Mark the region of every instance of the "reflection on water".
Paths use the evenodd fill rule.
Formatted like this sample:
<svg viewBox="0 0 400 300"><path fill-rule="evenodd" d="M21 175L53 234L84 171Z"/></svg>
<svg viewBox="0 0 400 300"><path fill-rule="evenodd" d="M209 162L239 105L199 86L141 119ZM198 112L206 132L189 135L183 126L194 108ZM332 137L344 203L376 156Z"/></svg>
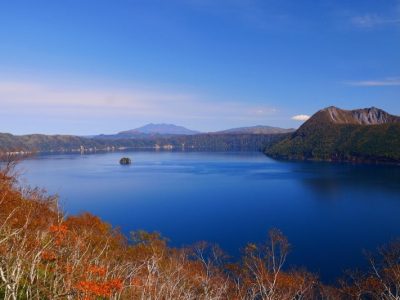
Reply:
<svg viewBox="0 0 400 300"><path fill-rule="evenodd" d="M289 258L289 264L306 267L321 274L324 280L330 280L339 275L344 268L363 265L362 249L371 249L400 235L400 166L366 166L343 164L277 162L258 153L136 152L89 155L64 155L42 156L25 161L20 166L24 171L24 177L29 183L47 188L50 192L59 194L67 213L78 213L84 211L95 213L127 233L133 229L157 230L171 239L173 245L189 244L199 240L206 240L219 243L226 251L235 256L241 255L239 249L249 241L263 241L270 227L278 227L287 235L293 246L293 250ZM120 166L118 162L121 156L130 156L133 162L132 166Z"/></svg>
<svg viewBox="0 0 400 300"><path fill-rule="evenodd" d="M338 189L355 189L355 188L364 190L366 192L369 190L374 191L378 185L380 190L384 190L389 193L399 193L400 187L400 166L353 165L345 164L331 164L331 165L322 162L320 167L317 162L312 164L297 164L300 166L294 171L304 174L309 174L309 177L303 177L304 184L309 186L314 192L329 195L334 195Z"/></svg>

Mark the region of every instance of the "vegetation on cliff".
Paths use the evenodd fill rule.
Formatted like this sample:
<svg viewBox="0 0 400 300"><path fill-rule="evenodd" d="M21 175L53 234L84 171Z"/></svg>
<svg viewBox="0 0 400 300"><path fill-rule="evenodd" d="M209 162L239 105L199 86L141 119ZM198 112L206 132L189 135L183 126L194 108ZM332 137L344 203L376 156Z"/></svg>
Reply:
<svg viewBox="0 0 400 300"><path fill-rule="evenodd" d="M296 131L288 137L266 149L266 154L273 157L286 159L305 160L353 161L362 162L400 162L400 118L390 115L383 111L375 108L360 110L348 111L337 109L339 108L331 107L318 112L313 116Z"/></svg>

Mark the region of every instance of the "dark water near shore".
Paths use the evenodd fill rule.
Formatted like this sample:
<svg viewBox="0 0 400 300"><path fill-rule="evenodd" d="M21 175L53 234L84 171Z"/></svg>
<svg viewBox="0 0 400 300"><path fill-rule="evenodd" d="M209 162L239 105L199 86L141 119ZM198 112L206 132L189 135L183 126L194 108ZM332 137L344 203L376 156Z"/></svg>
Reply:
<svg viewBox="0 0 400 300"><path fill-rule="evenodd" d="M215 242L231 255L239 256L241 248L248 242L260 242L266 239L267 230L273 227L281 229L288 237L293 247L287 265L303 266L312 271L319 272L323 280L330 281L339 276L344 268L365 266L362 249L374 250L377 246L400 236L400 166L387 166L286 162L273 161L260 153L206 153L184 152L131 152L88 155L57 155L41 156L21 162L23 177L29 184L44 187L50 192L59 194L64 208L70 214L88 211L97 215L126 232L138 229L160 232L171 240L171 245L177 246L190 244L200 240ZM120 166L118 162L121 156L129 156L133 161L132 166Z"/></svg>

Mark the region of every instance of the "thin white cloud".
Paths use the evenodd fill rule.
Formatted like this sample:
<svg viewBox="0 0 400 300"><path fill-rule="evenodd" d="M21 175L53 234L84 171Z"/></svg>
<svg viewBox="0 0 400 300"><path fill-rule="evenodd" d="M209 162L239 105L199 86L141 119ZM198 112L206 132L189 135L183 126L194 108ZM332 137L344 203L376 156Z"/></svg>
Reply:
<svg viewBox="0 0 400 300"><path fill-rule="evenodd" d="M391 86L400 86L400 77L389 77L391 78L386 78L378 80L371 80L353 81L349 81L345 83L348 85L355 86L368 87L372 87Z"/></svg>
<svg viewBox="0 0 400 300"><path fill-rule="evenodd" d="M391 25L400 25L400 18L394 17L396 18L390 18L375 14L367 14L360 16L356 16L351 19L352 24L360 28L372 28L380 26Z"/></svg>
<svg viewBox="0 0 400 300"><path fill-rule="evenodd" d="M137 118L150 120L183 119L213 119L230 120L234 119L258 122L276 113L277 109L264 105L231 101L212 101L201 95L190 93L170 91L154 88L141 89L131 88L103 88L93 87L79 88L31 82L14 82L0 81L0 103L2 107L2 114L14 115L29 114L39 114L46 116L65 118L105 118L110 117Z"/></svg>
<svg viewBox="0 0 400 300"><path fill-rule="evenodd" d="M292 120L299 121L303 121L303 122L308 120L310 117L309 115L299 114L301 115L296 115L291 118Z"/></svg>

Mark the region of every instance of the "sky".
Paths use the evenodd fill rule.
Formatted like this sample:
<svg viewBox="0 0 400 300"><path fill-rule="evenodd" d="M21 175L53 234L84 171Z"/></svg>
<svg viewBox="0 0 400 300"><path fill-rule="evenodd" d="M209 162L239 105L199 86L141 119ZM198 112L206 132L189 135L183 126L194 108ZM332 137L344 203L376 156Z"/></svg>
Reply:
<svg viewBox="0 0 400 300"><path fill-rule="evenodd" d="M375 106L400 116L400 0L184 0L0 0L0 131L16 134L36 133L85 135L103 133L109 134L138 127L148 123L172 123L201 131L211 131L243 126L264 125L297 128L311 115L320 109L333 105L347 109Z"/></svg>

